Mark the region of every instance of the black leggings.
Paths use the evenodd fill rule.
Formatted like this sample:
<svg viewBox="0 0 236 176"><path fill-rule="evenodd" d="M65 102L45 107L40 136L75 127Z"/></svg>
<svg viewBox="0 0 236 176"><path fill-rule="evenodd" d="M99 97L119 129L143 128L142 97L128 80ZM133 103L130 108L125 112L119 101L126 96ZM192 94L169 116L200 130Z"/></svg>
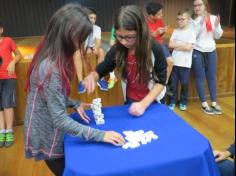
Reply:
<svg viewBox="0 0 236 176"><path fill-rule="evenodd" d="M63 158L58 158L60 159L49 160L45 160L45 162L50 170L57 176L63 176L63 174L65 166L65 159Z"/></svg>

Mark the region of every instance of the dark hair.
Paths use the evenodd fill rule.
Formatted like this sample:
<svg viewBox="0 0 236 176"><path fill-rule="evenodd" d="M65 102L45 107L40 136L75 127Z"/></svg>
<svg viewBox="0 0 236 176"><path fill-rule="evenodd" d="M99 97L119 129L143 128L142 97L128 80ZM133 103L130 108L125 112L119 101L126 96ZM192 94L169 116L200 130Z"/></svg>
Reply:
<svg viewBox="0 0 236 176"><path fill-rule="evenodd" d="M148 15L156 15L162 8L163 10L163 7L160 3L151 1L152 2L148 2L146 5L146 11Z"/></svg>
<svg viewBox="0 0 236 176"><path fill-rule="evenodd" d="M93 14L97 15L97 11L92 7L87 7L87 11L88 15Z"/></svg>
<svg viewBox="0 0 236 176"><path fill-rule="evenodd" d="M3 27L3 24L0 18L0 28Z"/></svg>
<svg viewBox="0 0 236 176"><path fill-rule="evenodd" d="M75 74L75 70L73 60L73 55L76 50L83 48L82 44L86 39L88 35L92 32L92 25L88 18L87 14L79 4L67 4L56 11L50 20L46 31L43 40L38 47L35 54L28 71L27 76L27 86L26 84L27 91L29 91L30 85L30 77L34 72L34 76L39 77L39 66L42 61L48 58L54 65L57 68L61 78L63 87L61 88L67 96L70 91L70 81ZM46 80L50 79L52 68L49 68L49 70L47 73Z"/></svg>
<svg viewBox="0 0 236 176"><path fill-rule="evenodd" d="M149 81L150 77L150 70L152 66L151 53L151 40L144 16L141 10L137 6L133 5L127 5L129 6L125 6L121 7L115 17L114 26L116 30L121 29L130 30L134 30L137 34L136 39L136 43L135 54L137 62L137 73L139 76L139 83L140 81L144 83L145 83ZM126 78L127 52L127 48L124 47L121 43L117 41L117 50L116 59L118 71L121 73L121 78Z"/></svg>

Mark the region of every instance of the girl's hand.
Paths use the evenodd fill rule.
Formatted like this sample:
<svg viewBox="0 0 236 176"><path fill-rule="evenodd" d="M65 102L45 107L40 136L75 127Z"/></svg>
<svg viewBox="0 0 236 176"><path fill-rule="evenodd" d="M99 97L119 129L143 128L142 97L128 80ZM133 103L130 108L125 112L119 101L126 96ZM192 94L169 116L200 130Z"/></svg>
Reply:
<svg viewBox="0 0 236 176"><path fill-rule="evenodd" d="M161 34L165 33L165 28L160 27L160 28L157 29L159 35L163 35Z"/></svg>
<svg viewBox="0 0 236 176"><path fill-rule="evenodd" d="M216 162L218 162L224 160L230 156L231 155L229 151L222 151L214 150L213 152Z"/></svg>
<svg viewBox="0 0 236 176"><path fill-rule="evenodd" d="M77 111L81 118L88 124L89 124L90 119L87 115L84 110L86 106L87 107L90 107L91 105L92 104L85 103L81 103L79 107L78 106Z"/></svg>
<svg viewBox="0 0 236 176"><path fill-rule="evenodd" d="M132 115L136 116L140 116L144 113L146 109L142 104L141 102L134 102L136 103L132 103L129 109L129 113Z"/></svg>
<svg viewBox="0 0 236 176"><path fill-rule="evenodd" d="M218 14L217 17L214 23L214 27L217 28L220 23L220 16Z"/></svg>
<svg viewBox="0 0 236 176"><path fill-rule="evenodd" d="M96 56L98 53L98 51L96 47L93 48L93 52Z"/></svg>
<svg viewBox="0 0 236 176"><path fill-rule="evenodd" d="M94 92L96 85L96 81L98 78L98 74L95 72L91 72L82 82L82 83L84 86L88 94L92 93L93 92Z"/></svg>
<svg viewBox="0 0 236 176"><path fill-rule="evenodd" d="M106 131L104 137L104 142L109 143L110 143L116 146L120 146L124 145L125 141L123 137L118 133L113 131Z"/></svg>
<svg viewBox="0 0 236 176"><path fill-rule="evenodd" d="M169 27L170 26L165 26L164 28L163 26L164 33L166 33L168 31Z"/></svg>
<svg viewBox="0 0 236 176"><path fill-rule="evenodd" d="M13 61L11 61L8 66L7 68L8 74L9 75L11 75L15 73L15 62Z"/></svg>

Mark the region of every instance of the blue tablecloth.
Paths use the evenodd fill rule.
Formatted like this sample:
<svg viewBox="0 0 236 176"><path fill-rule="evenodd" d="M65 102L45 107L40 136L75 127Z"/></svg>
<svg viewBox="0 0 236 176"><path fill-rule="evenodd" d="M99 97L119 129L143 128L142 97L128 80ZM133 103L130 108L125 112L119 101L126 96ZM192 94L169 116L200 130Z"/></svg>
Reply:
<svg viewBox="0 0 236 176"><path fill-rule="evenodd" d="M106 130L114 130L121 133L126 130L142 130L147 131L152 130L159 138L146 145L142 145L138 148L125 150L121 147L116 147L109 144L101 143L89 143L78 138L67 135L65 137L65 165L64 176L219 176L217 168L209 141L164 105L154 104L148 108L143 116L139 117L134 117L128 114L128 105L105 108L102 110L105 115L105 124L97 126L93 120L90 125L96 128ZM80 119L77 113L70 115L75 119ZM89 116L93 117L92 111L87 111Z"/></svg>

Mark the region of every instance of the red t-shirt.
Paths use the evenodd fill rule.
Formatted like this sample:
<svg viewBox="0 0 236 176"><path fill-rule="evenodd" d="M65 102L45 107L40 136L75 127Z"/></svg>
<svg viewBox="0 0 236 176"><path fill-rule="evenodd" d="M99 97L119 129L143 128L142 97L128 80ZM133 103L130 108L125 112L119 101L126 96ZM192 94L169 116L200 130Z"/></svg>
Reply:
<svg viewBox="0 0 236 176"><path fill-rule="evenodd" d="M149 92L148 86L145 84L143 84L139 83L137 73L137 65L135 56L133 55L128 54L128 60L126 69L127 73L127 97L132 99L133 100L139 101L143 99Z"/></svg>
<svg viewBox="0 0 236 176"><path fill-rule="evenodd" d="M8 73L7 68L9 64L13 59L12 52L16 50L16 48L17 48L15 43L12 39L8 37L4 37L2 41L0 43L0 56L2 59L2 63L0 67L0 79L7 79L16 78L16 74L8 75Z"/></svg>
<svg viewBox="0 0 236 176"><path fill-rule="evenodd" d="M164 21L161 19L159 19L154 22L150 21L151 20L146 19L147 25L149 29L151 32L155 31L159 28L161 27L162 29L164 26ZM159 33L155 38L155 40L162 44L163 43L163 39L161 35Z"/></svg>

